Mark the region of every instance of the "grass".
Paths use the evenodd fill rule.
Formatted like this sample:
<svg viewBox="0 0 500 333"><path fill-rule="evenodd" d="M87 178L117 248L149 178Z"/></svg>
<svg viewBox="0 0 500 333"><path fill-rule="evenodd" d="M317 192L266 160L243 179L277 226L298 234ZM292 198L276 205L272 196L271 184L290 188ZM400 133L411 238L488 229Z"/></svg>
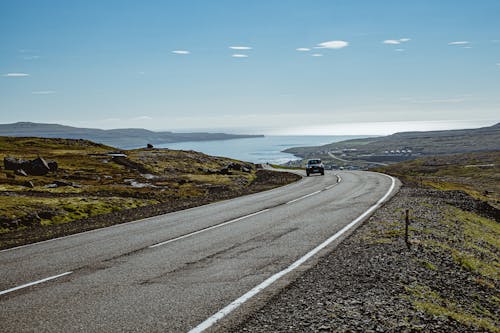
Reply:
<svg viewBox="0 0 500 333"><path fill-rule="evenodd" d="M0 159L11 157L26 159L33 159L40 156L47 160L55 160L58 164L58 171L44 176L16 176L13 180L14 171L5 170L0 173L0 234L31 225L28 220L16 226L15 220L33 218L32 225L48 225L68 222L101 214L177 199L205 197L211 187L222 188L226 191L240 191L256 180L254 165L226 158L215 157L192 151L181 151L166 149L146 149L122 150L85 140L0 137ZM219 170L235 163L250 170L249 172L231 170L230 174L218 174ZM78 186L49 187L56 180L75 184ZM120 160L114 159L109 153L120 151L128 156ZM132 182L143 183L151 186L140 188L131 186ZM35 217L37 213L51 217L39 220ZM26 186L28 180L34 184L34 189Z"/></svg>
<svg viewBox="0 0 500 333"><path fill-rule="evenodd" d="M118 210L134 208L157 203L155 200L115 197L80 197L62 198L18 197L7 197L2 197L2 203L0 207L0 216L14 220L20 220L34 214L38 215L39 219L35 225L47 225L64 223L79 219L85 218ZM18 229L25 226L19 225L12 228L2 228L0 232L7 232Z"/></svg>
<svg viewBox="0 0 500 333"><path fill-rule="evenodd" d="M444 298L429 287L417 284L410 287L404 287L409 295L408 297L414 306L425 313L445 319L450 318L466 326L473 328L477 328L497 333L500 332L500 328L495 325L494 315L477 303L473 302L469 305L469 309L473 309L474 311L467 310L459 306L455 303Z"/></svg>
<svg viewBox="0 0 500 333"><path fill-rule="evenodd" d="M374 170L394 175L405 181L445 191L454 190L463 191L475 198L486 202L495 207L500 208L500 150L486 153L475 153L448 155L443 156L429 157L394 164L384 167L374 169Z"/></svg>

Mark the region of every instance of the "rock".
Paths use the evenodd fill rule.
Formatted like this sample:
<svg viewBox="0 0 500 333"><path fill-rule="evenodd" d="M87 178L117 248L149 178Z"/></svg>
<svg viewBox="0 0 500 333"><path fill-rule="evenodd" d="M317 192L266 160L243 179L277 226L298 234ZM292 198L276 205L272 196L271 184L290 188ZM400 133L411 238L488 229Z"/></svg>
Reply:
<svg viewBox="0 0 500 333"><path fill-rule="evenodd" d="M58 167L57 162L53 161L47 162L41 156L33 160L27 160L19 159L11 157L4 157L4 166L6 170L12 170L16 171L18 170L22 170L28 175L42 176L52 171L53 172L57 171Z"/></svg>
<svg viewBox="0 0 500 333"><path fill-rule="evenodd" d="M72 182L68 182L57 180L55 182L54 180L54 184L58 187L73 186L73 183Z"/></svg>
<svg viewBox="0 0 500 333"><path fill-rule="evenodd" d="M152 144L148 143L147 146L148 150L149 149L155 148L154 147Z"/></svg>
<svg viewBox="0 0 500 333"><path fill-rule="evenodd" d="M225 175L230 175L232 174L229 168L227 166L223 168L218 171L218 174Z"/></svg>
<svg viewBox="0 0 500 333"><path fill-rule="evenodd" d="M251 170L250 169L246 167L242 167L241 171L246 172L244 173L249 173Z"/></svg>
<svg viewBox="0 0 500 333"><path fill-rule="evenodd" d="M24 186L29 188L33 188L35 187L33 182L32 181L28 181L24 183Z"/></svg>
<svg viewBox="0 0 500 333"><path fill-rule="evenodd" d="M5 170L16 170L23 169L24 165L28 162L24 160L11 157L4 157L4 166Z"/></svg>
<svg viewBox="0 0 500 333"><path fill-rule="evenodd" d="M15 174L17 175L24 176L28 176L26 172L22 169L17 169L16 171L15 169Z"/></svg>
<svg viewBox="0 0 500 333"><path fill-rule="evenodd" d="M55 161L48 161L47 163L50 170L50 172L56 172L58 169L58 163Z"/></svg>
<svg viewBox="0 0 500 333"><path fill-rule="evenodd" d="M34 160L30 161L28 170L29 174L39 176L45 175L50 172L50 168L47 162L41 157L39 157Z"/></svg>

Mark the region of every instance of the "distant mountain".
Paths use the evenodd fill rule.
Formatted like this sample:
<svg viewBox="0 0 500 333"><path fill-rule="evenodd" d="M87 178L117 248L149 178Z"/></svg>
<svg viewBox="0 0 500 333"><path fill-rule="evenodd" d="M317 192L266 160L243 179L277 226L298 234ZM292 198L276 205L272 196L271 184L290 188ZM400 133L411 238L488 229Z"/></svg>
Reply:
<svg viewBox="0 0 500 333"><path fill-rule="evenodd" d="M436 155L462 153L491 151L500 150L500 123L492 126L474 129L448 130L440 131L412 132L405 132L397 133L387 136L348 140L315 147L293 147L284 151L305 158L311 156L328 154L326 152L346 152L359 158L368 159L366 155L387 155L387 152L395 151L410 150L413 156L418 155Z"/></svg>
<svg viewBox="0 0 500 333"><path fill-rule="evenodd" d="M104 144L121 148L125 148L146 146L149 143L154 145L159 144L176 142L195 141L222 140L258 137L262 137L262 135L243 135L219 133L214 133L196 132L190 133L158 132L138 128L116 129L107 130L88 128L80 128L56 124L52 124L25 122L19 122L10 124L0 124L0 136L33 137L59 138L80 139L85 139Z"/></svg>

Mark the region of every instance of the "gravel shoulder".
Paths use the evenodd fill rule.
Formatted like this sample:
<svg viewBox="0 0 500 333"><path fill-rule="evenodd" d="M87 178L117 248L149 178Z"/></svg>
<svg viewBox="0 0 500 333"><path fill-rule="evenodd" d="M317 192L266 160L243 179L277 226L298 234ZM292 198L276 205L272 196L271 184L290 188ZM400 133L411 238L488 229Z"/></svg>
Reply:
<svg viewBox="0 0 500 333"><path fill-rule="evenodd" d="M239 326L232 328L229 332L500 332L499 255L500 238L499 211L459 191L442 191L406 185L396 195L334 250L319 260L318 264L299 277L260 309L249 315ZM409 249L404 237L405 231L404 214L407 209L410 213Z"/></svg>

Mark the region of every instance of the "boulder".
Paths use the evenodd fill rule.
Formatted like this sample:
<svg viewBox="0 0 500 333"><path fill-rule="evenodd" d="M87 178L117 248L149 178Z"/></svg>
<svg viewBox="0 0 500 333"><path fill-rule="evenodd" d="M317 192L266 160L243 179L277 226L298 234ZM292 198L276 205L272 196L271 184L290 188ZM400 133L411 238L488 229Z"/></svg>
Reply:
<svg viewBox="0 0 500 333"><path fill-rule="evenodd" d="M35 159L31 161L30 160L28 171L30 175L40 176L45 175L50 172L50 168L47 163L43 158L39 157Z"/></svg>
<svg viewBox="0 0 500 333"><path fill-rule="evenodd" d="M19 169L28 175L42 176L52 171L53 172L57 171L58 167L57 162L53 161L48 162L41 157L39 157L33 160L27 160L19 159L11 157L4 157L4 166L6 170L12 170L17 173ZM24 175L21 171L20 175Z"/></svg>
<svg viewBox="0 0 500 333"><path fill-rule="evenodd" d="M155 148L154 147L152 144L148 143L147 146L148 150L149 149Z"/></svg>
<svg viewBox="0 0 500 333"><path fill-rule="evenodd" d="M14 170L24 169L24 166L27 165L28 161L11 157L4 157L4 166L5 170Z"/></svg>

